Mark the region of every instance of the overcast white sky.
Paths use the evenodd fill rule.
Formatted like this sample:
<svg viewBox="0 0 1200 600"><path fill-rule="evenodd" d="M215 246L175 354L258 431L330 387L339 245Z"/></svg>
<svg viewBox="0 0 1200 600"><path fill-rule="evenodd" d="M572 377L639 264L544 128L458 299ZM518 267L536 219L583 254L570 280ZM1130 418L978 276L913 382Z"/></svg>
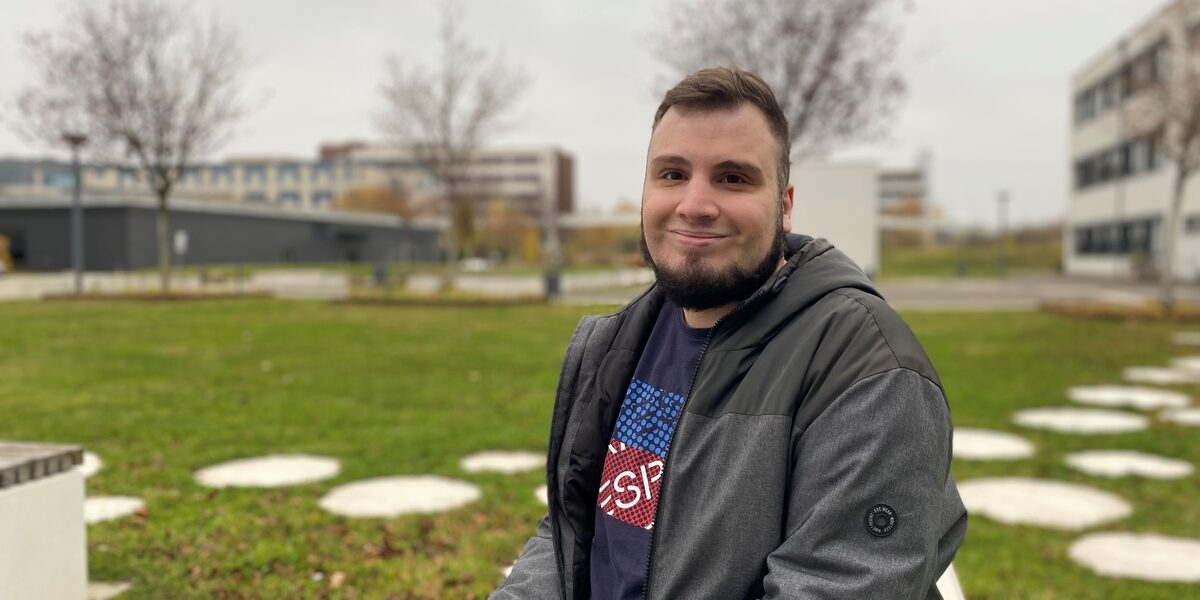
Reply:
<svg viewBox="0 0 1200 600"><path fill-rule="evenodd" d="M915 0L904 22L904 46L900 55L911 93L888 140L846 150L843 155L895 166L912 165L923 147L933 158L933 199L956 221L990 226L994 221L996 191L1010 190L1012 219L1019 223L1051 221L1062 216L1068 191L1069 75L1162 5L1162 0L1007 0L999 3L965 0ZM659 28L669 0L467 0L464 28L475 44L502 52L510 61L521 64L534 79L521 104L515 127L496 142L558 145L576 157L577 205L585 209L609 209L622 199L636 201L640 195L645 150L663 68L650 52L648 40ZM215 156L262 154L313 157L321 141L379 138L374 116L380 108L378 88L387 52L432 65L438 16L432 0L193 0L198 14L215 13L240 33L253 58L245 95L252 109L229 144ZM0 115L10 115L15 94L31 80L19 47L22 32L53 27L67 5L60 0L0 0ZM0 122L0 156L56 154L21 140L7 123Z"/></svg>

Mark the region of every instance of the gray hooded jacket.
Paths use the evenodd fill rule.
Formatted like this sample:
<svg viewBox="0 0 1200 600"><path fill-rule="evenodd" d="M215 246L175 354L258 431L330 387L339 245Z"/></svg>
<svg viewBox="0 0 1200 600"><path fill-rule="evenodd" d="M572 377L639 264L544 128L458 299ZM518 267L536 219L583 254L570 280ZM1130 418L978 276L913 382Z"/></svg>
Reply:
<svg viewBox="0 0 1200 600"><path fill-rule="evenodd" d="M675 433L660 491L645 599L937 599L936 580L950 563L966 532L966 514L949 471L952 433L949 412L937 375L911 331L880 297L861 270L826 241L790 234L788 264L712 328ZM654 287L614 315L583 318L570 342L562 368L552 420L547 469L549 511L493 599L587 599L595 508L605 451L628 384L664 298ZM881 510L891 517L875 520Z"/></svg>

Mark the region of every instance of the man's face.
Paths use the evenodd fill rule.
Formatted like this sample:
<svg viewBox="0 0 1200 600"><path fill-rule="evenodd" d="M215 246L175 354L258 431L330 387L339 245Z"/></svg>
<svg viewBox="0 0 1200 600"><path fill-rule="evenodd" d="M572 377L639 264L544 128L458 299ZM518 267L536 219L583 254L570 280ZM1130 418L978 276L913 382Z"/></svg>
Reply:
<svg viewBox="0 0 1200 600"><path fill-rule="evenodd" d="M779 266L781 236L790 229L793 189L789 186L781 196L776 179L777 146L763 114L751 104L744 103L733 109L706 110L670 108L659 122L650 140L643 192L642 217L643 248L667 296L685 308L703 310L737 302L756 290Z"/></svg>

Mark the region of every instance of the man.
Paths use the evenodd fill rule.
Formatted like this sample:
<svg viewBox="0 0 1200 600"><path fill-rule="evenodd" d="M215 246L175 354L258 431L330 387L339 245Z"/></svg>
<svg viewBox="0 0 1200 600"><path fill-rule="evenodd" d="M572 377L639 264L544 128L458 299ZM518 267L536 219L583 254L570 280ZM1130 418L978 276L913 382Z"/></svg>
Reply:
<svg viewBox="0 0 1200 600"><path fill-rule="evenodd" d="M951 423L938 378L912 333L878 295L860 269L827 242L789 233L792 205L787 124L768 85L751 72L722 68L697 71L667 93L656 114L648 152L642 207L642 247L657 284L616 314L582 320L566 352L554 409L547 470L549 512L494 598L630 599L769 598L908 599L940 598L934 583L950 563L965 533L966 515L950 475Z"/></svg>

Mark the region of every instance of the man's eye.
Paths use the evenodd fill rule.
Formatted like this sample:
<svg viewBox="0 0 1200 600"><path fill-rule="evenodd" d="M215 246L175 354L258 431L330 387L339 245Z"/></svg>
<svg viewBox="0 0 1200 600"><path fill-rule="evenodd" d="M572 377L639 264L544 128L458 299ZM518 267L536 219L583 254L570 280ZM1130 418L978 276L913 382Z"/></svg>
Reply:
<svg viewBox="0 0 1200 600"><path fill-rule="evenodd" d="M722 176L720 180L722 183L733 184L744 184L749 183L748 179L739 174L727 174Z"/></svg>
<svg viewBox="0 0 1200 600"><path fill-rule="evenodd" d="M664 179L674 181L681 181L684 179L684 175L678 171L666 171L660 176Z"/></svg>

